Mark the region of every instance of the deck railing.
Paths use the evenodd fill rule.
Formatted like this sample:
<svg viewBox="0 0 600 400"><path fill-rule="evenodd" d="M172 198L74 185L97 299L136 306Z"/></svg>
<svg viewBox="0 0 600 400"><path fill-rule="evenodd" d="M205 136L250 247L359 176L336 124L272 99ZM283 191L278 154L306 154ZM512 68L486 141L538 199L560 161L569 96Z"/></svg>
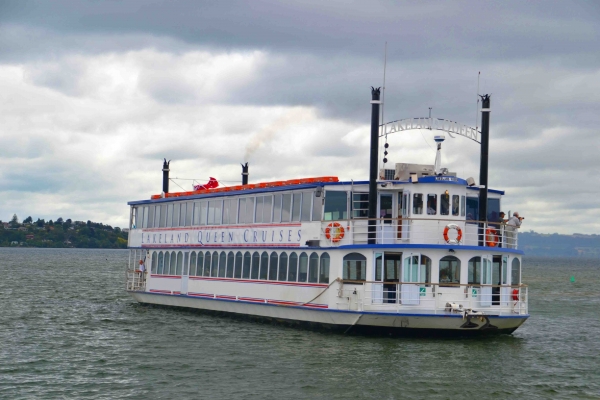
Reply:
<svg viewBox="0 0 600 400"><path fill-rule="evenodd" d="M496 313L509 314L528 314L528 285L518 285L446 284L417 282L413 283L362 281L353 281L343 280L339 288L337 306L341 309L378 311L405 311L410 310L431 313L458 313L470 310L492 314Z"/></svg>
<svg viewBox="0 0 600 400"><path fill-rule="evenodd" d="M481 246L518 249L518 229L503 224L480 221L470 221L451 219L413 218L386 218L370 219L364 218L347 220L325 221L321 223L321 242L328 242L333 245L356 244L367 244L371 238L378 244L441 244ZM371 223L375 231L370 232L369 227Z"/></svg>
<svg viewBox="0 0 600 400"><path fill-rule="evenodd" d="M126 290L131 291L145 291L146 281L145 274L138 270L127 269L126 272Z"/></svg>

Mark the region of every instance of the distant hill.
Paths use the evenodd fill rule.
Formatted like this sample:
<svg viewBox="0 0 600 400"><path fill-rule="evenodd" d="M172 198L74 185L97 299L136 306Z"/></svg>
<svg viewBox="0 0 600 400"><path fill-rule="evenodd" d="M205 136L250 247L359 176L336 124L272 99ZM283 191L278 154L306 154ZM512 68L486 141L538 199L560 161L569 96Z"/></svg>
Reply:
<svg viewBox="0 0 600 400"><path fill-rule="evenodd" d="M127 248L128 233L120 228L89 221L78 221L72 222L69 218L65 221L60 217L55 223L51 220L47 222L39 219L34 223L30 216L20 224L15 215L10 223L0 222L0 247L35 247L58 248L102 248L123 249Z"/></svg>
<svg viewBox="0 0 600 400"><path fill-rule="evenodd" d="M592 234L593 235L576 234L569 235L553 234L543 234L532 231L528 232L520 232L518 238L518 247L525 251L526 255L539 256L570 257L600 258L600 235Z"/></svg>

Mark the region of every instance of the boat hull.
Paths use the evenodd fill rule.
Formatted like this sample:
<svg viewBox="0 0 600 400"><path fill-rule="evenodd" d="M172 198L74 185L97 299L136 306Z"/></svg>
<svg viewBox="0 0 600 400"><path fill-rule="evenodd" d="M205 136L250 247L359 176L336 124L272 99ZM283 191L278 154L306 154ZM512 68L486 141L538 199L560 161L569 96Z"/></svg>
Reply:
<svg viewBox="0 0 600 400"><path fill-rule="evenodd" d="M299 306L289 306L222 299L202 298L185 295L174 295L136 291L127 291L135 300L143 304L189 309L265 321L269 321L315 329L324 329L359 334L411 336L472 336L494 334L510 334L526 321L528 315L505 316L501 315L490 315L464 318L462 314L450 313L429 314L425 313L402 313L317 309Z"/></svg>

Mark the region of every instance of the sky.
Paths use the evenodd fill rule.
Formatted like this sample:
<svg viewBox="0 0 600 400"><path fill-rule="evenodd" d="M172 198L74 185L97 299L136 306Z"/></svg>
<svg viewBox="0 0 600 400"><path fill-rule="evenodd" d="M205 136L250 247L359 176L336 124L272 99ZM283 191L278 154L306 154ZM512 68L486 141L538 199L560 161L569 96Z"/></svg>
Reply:
<svg viewBox="0 0 600 400"><path fill-rule="evenodd" d="M522 229L546 233L600 233L600 3L595 1L493 2L457 1L200 1L56 1L0 0L0 219L27 218L88 220L126 227L129 201L146 199L162 190L162 159L171 160L171 191L191 190L193 179L202 184L213 176L224 185L240 184L242 161L250 163L250 182L334 175L343 180L368 180L371 88L383 86L385 48L387 43L384 122L428 115L455 121L478 127L477 94L491 94L489 187L506 191L501 209L517 211L526 218ZM389 135L388 169L396 163L433 164L435 156L432 130L415 130ZM479 178L479 145L469 139L445 137L442 164L462 177Z"/></svg>

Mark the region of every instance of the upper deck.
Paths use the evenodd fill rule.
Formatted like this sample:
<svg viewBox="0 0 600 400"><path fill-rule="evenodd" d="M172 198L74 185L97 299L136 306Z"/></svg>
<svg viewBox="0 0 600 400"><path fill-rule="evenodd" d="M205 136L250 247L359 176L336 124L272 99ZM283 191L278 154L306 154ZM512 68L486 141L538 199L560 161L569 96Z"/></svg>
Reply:
<svg viewBox="0 0 600 400"><path fill-rule="evenodd" d="M370 237L377 245L412 246L421 245L491 247L503 248L503 251L517 252L517 232L506 229L499 219L502 191L488 190L488 222L478 222L473 217L479 215L479 188L469 186L466 180L449 175L414 177L407 180L380 180L377 185L377 219L368 219L368 182L338 182L336 178L328 177L266 183L180 193L170 193L165 196L155 195L151 199L131 202L129 246L146 248L163 247L331 247L368 245ZM369 232L369 224L375 227Z"/></svg>

